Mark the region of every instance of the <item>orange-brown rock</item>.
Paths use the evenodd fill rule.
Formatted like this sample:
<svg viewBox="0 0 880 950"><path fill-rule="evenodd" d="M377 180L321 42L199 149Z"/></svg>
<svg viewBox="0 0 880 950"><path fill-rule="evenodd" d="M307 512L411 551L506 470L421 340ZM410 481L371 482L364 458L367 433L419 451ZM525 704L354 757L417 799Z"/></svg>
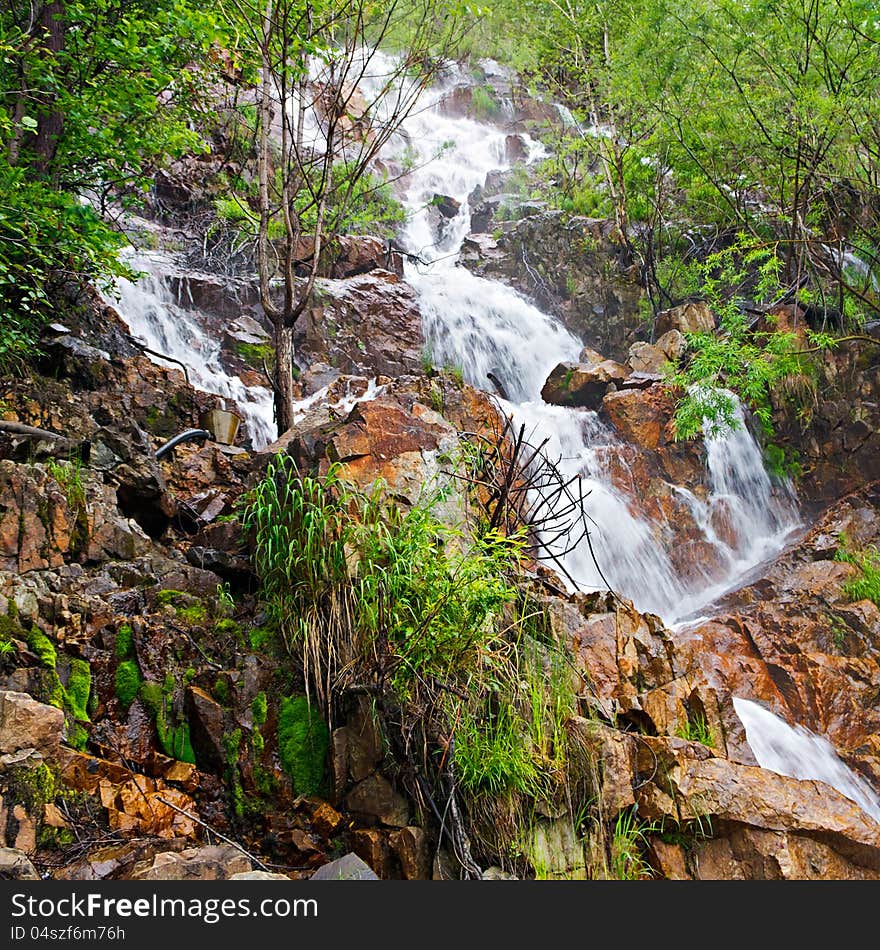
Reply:
<svg viewBox="0 0 880 950"><path fill-rule="evenodd" d="M658 387L654 387L650 390L639 390L615 392L605 395L601 405L601 413L614 426L621 438L647 450L655 450L662 442L671 441L665 431L671 415L671 406L669 397Z"/></svg>
<svg viewBox="0 0 880 950"><path fill-rule="evenodd" d="M681 333L712 332L715 327L715 318L707 304L700 302L692 302L675 307L657 314L655 329L656 335L661 336L673 330L677 330Z"/></svg>
<svg viewBox="0 0 880 950"><path fill-rule="evenodd" d="M583 408L594 410L598 409L609 387L622 383L630 373L628 368L612 360L606 360L597 364L564 362L557 365L551 373L543 387L541 394L542 399L550 404Z"/></svg>

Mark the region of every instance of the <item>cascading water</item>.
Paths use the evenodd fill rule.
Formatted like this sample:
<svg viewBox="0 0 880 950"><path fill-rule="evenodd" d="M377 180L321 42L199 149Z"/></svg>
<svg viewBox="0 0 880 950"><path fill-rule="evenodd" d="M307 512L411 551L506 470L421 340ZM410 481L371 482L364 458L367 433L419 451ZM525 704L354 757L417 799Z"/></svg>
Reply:
<svg viewBox="0 0 880 950"><path fill-rule="evenodd" d="M870 784L856 774L841 760L828 740L799 725L791 726L758 703L734 696L733 702L736 712L745 727L747 741L760 766L779 774L802 780L819 780L835 788L858 805L880 824L880 797Z"/></svg>
<svg viewBox="0 0 880 950"><path fill-rule="evenodd" d="M177 302L166 276L174 270L171 261L162 254L130 254L128 260L134 269L145 274L135 282L120 278L117 284L118 301L111 301L127 324L132 335L150 349L182 363L187 367L191 383L197 388L232 401L245 419L255 448L260 449L276 438L271 391L264 387L245 385L240 378L225 371L219 359L220 343L207 335L195 317Z"/></svg>
<svg viewBox="0 0 880 950"><path fill-rule="evenodd" d="M561 468L569 475L581 475L592 532L592 553L586 543L563 557L565 569L581 590L604 588L606 579L617 592L633 600L638 609L660 614L669 624L683 620L731 586L745 571L779 550L799 521L791 496L775 491L762 463L760 450L745 427L727 437L706 439L711 492L706 501L679 487L724 568L720 581L717 571L684 582L674 567L668 551L658 544L648 521L638 514L638 505L612 484L607 458L620 444L595 413L546 405L539 395L548 375L559 362L577 360L583 343L507 285L478 277L457 264L458 253L470 227L469 195L491 171L509 168L503 130L467 119L447 116L435 108L423 108L408 118L395 147L417 148L420 159L409 176L404 200L409 220L400 240L417 262L407 261L405 277L418 293L423 322L434 364L459 367L467 381L478 388L487 388L489 372L502 383L507 399L502 405L517 422L524 423L534 442L549 438L547 453L562 458ZM430 214L431 199L439 192L461 202L459 213L438 233ZM722 541L712 527L714 510L723 510L736 541ZM541 153L541 146L527 139L532 159ZM430 93L435 104L445 92L441 86Z"/></svg>

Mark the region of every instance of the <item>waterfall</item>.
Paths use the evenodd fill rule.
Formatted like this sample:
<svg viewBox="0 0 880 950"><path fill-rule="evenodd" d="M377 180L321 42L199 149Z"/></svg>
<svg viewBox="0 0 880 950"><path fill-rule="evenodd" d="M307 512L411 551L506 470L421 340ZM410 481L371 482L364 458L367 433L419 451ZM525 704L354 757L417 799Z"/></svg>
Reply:
<svg viewBox="0 0 880 950"><path fill-rule="evenodd" d="M227 373L220 361L220 342L209 337L194 314L178 304L167 277L174 269L172 262L163 254L131 253L126 256L132 267L144 274L137 281L119 280L116 287L118 300L109 300L129 327L131 334L148 348L186 365L192 386L231 401L244 418L255 448L262 448L276 438L276 427L273 420L272 395L268 387L246 386L238 376ZM176 368L176 362L169 362L150 356L158 363Z"/></svg>
<svg viewBox="0 0 880 950"><path fill-rule="evenodd" d="M619 594L631 599L640 610L658 613L671 625L695 614L761 561L776 553L799 521L791 495L775 490L762 462L760 450L745 426L723 438L706 438L710 495L703 501L686 488L678 486L723 571L698 565L689 580L681 579L669 551L659 544L649 522L639 513L639 502L611 484L608 459L621 449L615 434L592 412L546 405L539 395L549 373L559 362L576 360L583 345L552 316L545 314L509 286L476 276L457 264L459 250L470 229L469 195L491 171L508 168L504 130L465 118L448 117L433 107L443 95L442 86L430 91L430 101L407 119L401 135L390 143L389 150L417 147L418 155L403 200L409 216L400 240L418 262L407 262L405 276L417 293L433 364L458 368L467 382L479 388L490 389L489 372L502 383L508 400L502 407L532 435L532 443L548 438L547 454L561 458L561 469L569 476L580 476L584 489L593 550L585 543L561 558L567 573L581 590L605 588L604 577ZM462 204L457 215L439 230L429 204L435 193L451 196ZM541 154L540 145L524 136L531 159ZM723 516L729 528L722 540L713 526Z"/></svg>
<svg viewBox="0 0 880 950"><path fill-rule="evenodd" d="M861 807L865 812L880 824L880 797L870 784L856 774L841 760L828 740L799 725L791 726L761 705L735 696L733 702L737 714L745 728L748 743L760 766L779 774L802 780L817 780L832 786Z"/></svg>

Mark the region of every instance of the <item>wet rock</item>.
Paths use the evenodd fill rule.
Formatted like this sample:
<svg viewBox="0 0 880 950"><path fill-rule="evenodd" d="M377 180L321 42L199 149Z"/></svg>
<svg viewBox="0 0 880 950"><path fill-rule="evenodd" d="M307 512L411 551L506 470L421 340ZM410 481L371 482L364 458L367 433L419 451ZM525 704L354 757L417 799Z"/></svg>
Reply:
<svg viewBox="0 0 880 950"><path fill-rule="evenodd" d="M377 822L390 826L403 828L409 824L409 805L405 798L393 789L389 781L379 774L373 774L354 786L345 799L346 809L366 822Z"/></svg>
<svg viewBox="0 0 880 950"><path fill-rule="evenodd" d="M533 208L533 214L503 227L489 255L481 257L476 246L461 258L464 265L480 275L508 283L535 301L540 308L555 315L578 337L610 358L625 361L630 344L647 335L639 310L639 300L643 292L638 283L638 273L627 261L624 249L614 239L614 222L568 215L564 213ZM490 222L479 222L488 229Z"/></svg>
<svg viewBox="0 0 880 950"><path fill-rule="evenodd" d="M249 559L231 554L224 550L193 545L186 551L187 560L194 566L214 573L224 580L237 587L247 586L254 578L253 568Z"/></svg>
<svg viewBox="0 0 880 950"><path fill-rule="evenodd" d="M184 850L179 853L168 851L156 855L149 866L140 868L132 873L130 879L146 881L205 881L228 880L232 875L251 871L251 860L234 846L224 844Z"/></svg>
<svg viewBox="0 0 880 950"><path fill-rule="evenodd" d="M391 879L397 877L391 849L389 845L387 833L374 828L356 830L352 836L352 846L354 851L377 875L381 879Z"/></svg>
<svg viewBox="0 0 880 950"><path fill-rule="evenodd" d="M58 708L38 702L29 695L23 693L0 689L0 754L14 753L26 749L37 749L50 759L57 753L64 729L64 712Z"/></svg>
<svg viewBox="0 0 880 950"><path fill-rule="evenodd" d="M378 875L359 857L355 854L350 852L342 857L323 866L311 875L310 880L379 880Z"/></svg>
<svg viewBox="0 0 880 950"><path fill-rule="evenodd" d="M655 333L659 338L671 331L678 331L682 333L713 332L715 328L715 317L707 304L700 302L694 302L681 305L657 314L655 325Z"/></svg>
<svg viewBox="0 0 880 950"><path fill-rule="evenodd" d="M26 852L12 848L2 847L0 851L0 880L13 880L34 881L41 880Z"/></svg>
<svg viewBox="0 0 880 950"><path fill-rule="evenodd" d="M601 413L618 431L622 438L646 450L656 450L661 442L661 437L665 441L664 428L671 416L671 408L668 396L661 391L654 389L645 391L640 390L615 392L604 397L601 406Z"/></svg>
<svg viewBox="0 0 880 950"><path fill-rule="evenodd" d="M627 363L634 372L655 375L662 374L666 367L677 360L685 349L685 338L679 330L673 329L662 335L654 344L638 341L630 346Z"/></svg>
<svg viewBox="0 0 880 950"><path fill-rule="evenodd" d="M398 860L405 879L410 880L425 880L430 879L431 862L429 853L427 836L422 828L415 826L409 826L398 831L391 832L389 836L389 842Z"/></svg>
<svg viewBox="0 0 880 950"><path fill-rule="evenodd" d="M207 770L222 771L227 761L223 743L223 737L225 729L225 711L221 705L203 690L194 686L188 686L186 693L186 705L193 750L200 765Z"/></svg>
<svg viewBox="0 0 880 950"><path fill-rule="evenodd" d="M614 388L625 380L630 372L626 367L612 360L605 360L597 364L580 364L565 362L561 363L552 371L543 388L541 394L543 400L554 405L571 406L595 410L599 408L610 386Z"/></svg>
<svg viewBox="0 0 880 950"><path fill-rule="evenodd" d="M376 270L344 281L320 280L317 291L318 304L306 311L297 322L294 333L298 358L308 363L323 362L340 372L371 377L378 375L394 377L420 371L424 339L417 299L414 291L395 274L387 270Z"/></svg>

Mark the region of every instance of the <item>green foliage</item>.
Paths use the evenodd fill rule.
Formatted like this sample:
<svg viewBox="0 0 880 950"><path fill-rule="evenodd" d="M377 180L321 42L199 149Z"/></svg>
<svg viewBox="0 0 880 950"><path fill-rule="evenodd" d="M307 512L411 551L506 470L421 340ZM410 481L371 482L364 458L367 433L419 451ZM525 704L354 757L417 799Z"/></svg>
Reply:
<svg viewBox="0 0 880 950"><path fill-rule="evenodd" d="M803 473L803 468L798 451L790 447L781 446L774 443L768 443L764 448L764 459L768 470L773 477L780 481L795 480L801 477Z"/></svg>
<svg viewBox="0 0 880 950"><path fill-rule="evenodd" d="M851 564L858 568L861 576L843 585L844 593L853 601L870 600L880 607L880 551L874 544L862 549L854 549L852 544L846 536L842 534L840 545L835 553L835 560Z"/></svg>
<svg viewBox="0 0 880 950"><path fill-rule="evenodd" d="M666 385L683 394L678 401L675 419L677 439L689 439L701 433L717 436L740 427L734 394L751 410L768 435L772 435L773 394L796 377L809 385L815 374L815 366L803 351L803 343L795 333L772 330L753 330L749 315L742 308L740 294L747 288L757 302L773 299L781 292L778 281L781 264L776 245L766 246L742 234L735 243L707 257L700 265L701 294L718 319L718 331L685 333L688 351L685 362L666 373ZM806 331L808 339L819 348L833 344L833 339Z"/></svg>
<svg viewBox="0 0 880 950"><path fill-rule="evenodd" d="M257 369L262 369L264 365L269 366L273 366L274 354L274 346L270 343L255 344L239 342L236 342L235 347L237 353L243 360L251 366Z"/></svg>
<svg viewBox="0 0 880 950"><path fill-rule="evenodd" d="M617 880L643 880L653 877L653 870L644 857L644 852L649 835L659 831L659 824L643 822L639 819L635 807L619 812L615 822L611 844L611 850L609 870L611 878Z"/></svg>
<svg viewBox="0 0 880 950"><path fill-rule="evenodd" d="M282 767L291 779L295 794L308 796L320 793L323 788L329 742L329 732L319 713L309 703L305 696L283 698L281 703L278 728L278 746Z"/></svg>
<svg viewBox="0 0 880 950"><path fill-rule="evenodd" d="M484 121L497 116L500 111L500 106L495 97L494 92L491 86L482 85L475 85L472 90L472 106L475 116L479 119Z"/></svg>
<svg viewBox="0 0 880 950"><path fill-rule="evenodd" d="M705 715L701 712L688 713L688 719L675 731L677 736L688 741L697 742L711 748L715 747L716 743L711 729L706 720Z"/></svg>
<svg viewBox="0 0 880 950"><path fill-rule="evenodd" d="M116 256L126 240L84 198L85 194L103 196L111 183L133 185L122 196L127 205L136 201L153 167L165 158L205 147L190 123L195 95L202 83L202 72L191 64L202 62L217 33L211 14L184 0L156 0L146 16L137 3L124 12L114 0L65 1L57 28L62 40L53 50L43 37L46 27L39 16L27 17L21 4L5 4L0 11L0 87L7 92L0 102L0 373L21 370L37 350L41 326L54 314L53 299L65 281L82 278L110 282L115 276L131 274Z"/></svg>
<svg viewBox="0 0 880 950"><path fill-rule="evenodd" d="M141 689L143 680L137 662L132 659L121 660L117 667L115 677L115 690L117 698L124 708L128 708Z"/></svg>

